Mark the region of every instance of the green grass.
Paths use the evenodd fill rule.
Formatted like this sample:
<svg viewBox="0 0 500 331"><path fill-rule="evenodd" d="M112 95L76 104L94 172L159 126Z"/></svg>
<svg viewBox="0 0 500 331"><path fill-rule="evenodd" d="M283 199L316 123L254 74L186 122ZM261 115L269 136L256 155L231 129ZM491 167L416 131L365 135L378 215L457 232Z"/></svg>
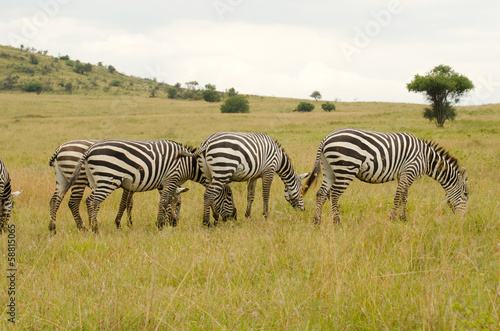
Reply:
<svg viewBox="0 0 500 331"><path fill-rule="evenodd" d="M23 190L16 203L11 222L16 225L17 257L17 328L26 330L65 329L219 329L226 330L245 329L360 330L402 329L447 330L500 328L500 231L499 188L500 104L459 108L456 122L447 122L444 129L438 129L421 117L423 105L386 103L337 103L337 112L327 113L318 108L307 114L291 113L300 100L249 96L251 114L220 114L220 103L193 102L123 95L42 95L32 94L0 94L0 101L3 111L0 121L0 154L11 174L14 190ZM340 199L341 225L332 224L329 206L324 206L322 226L312 226L317 185L305 198L306 212L295 212L283 198L283 184L276 178L272 186L269 219L263 219L260 182L251 219L243 218L246 202L246 184L232 183L239 219L208 230L201 225L203 187L194 183L185 183L191 190L184 195L179 226L158 231L155 227L158 196L156 192L136 194L134 204L134 229L115 230L113 221L122 192L116 192L103 203L99 213L100 235L78 232L64 200L59 211L56 237L48 233L49 203L54 187L54 174L47 161L61 142L79 138L171 139L196 146L214 131L262 131L279 140L292 159L298 173L311 171L319 141L328 133L343 126L383 131L407 131L422 138L435 140L453 153L468 170L471 211L464 217L455 216L444 202L444 192L438 183L427 177L419 180L410 188L406 223L390 222L388 218L397 183L371 185L355 181ZM0 277L0 326L8 328L6 304L9 300L6 277ZM0 266L7 260L7 240L4 234Z"/></svg>

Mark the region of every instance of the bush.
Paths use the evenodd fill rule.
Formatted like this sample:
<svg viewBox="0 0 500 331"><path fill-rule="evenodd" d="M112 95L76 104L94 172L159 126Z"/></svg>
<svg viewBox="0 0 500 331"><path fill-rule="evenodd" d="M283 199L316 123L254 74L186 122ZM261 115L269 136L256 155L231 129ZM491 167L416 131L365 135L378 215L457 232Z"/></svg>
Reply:
<svg viewBox="0 0 500 331"><path fill-rule="evenodd" d="M240 95L230 97L221 105L221 109L220 107L222 113L250 113L249 109L250 109L248 101L245 97Z"/></svg>
<svg viewBox="0 0 500 331"><path fill-rule="evenodd" d="M177 97L178 93L178 89L174 87L170 87L167 91L168 97L170 99L175 99Z"/></svg>
<svg viewBox="0 0 500 331"><path fill-rule="evenodd" d="M121 85L121 82L118 80L114 80L108 85L118 87Z"/></svg>
<svg viewBox="0 0 500 331"><path fill-rule="evenodd" d="M303 112L310 112L316 107L312 104L307 102L300 102L299 104L294 111Z"/></svg>
<svg viewBox="0 0 500 331"><path fill-rule="evenodd" d="M38 94L40 94L43 88L43 86L41 82L39 81L34 81L27 83L23 86L23 90L26 92L35 92Z"/></svg>
<svg viewBox="0 0 500 331"><path fill-rule="evenodd" d="M220 93L215 90L211 89L208 89L203 91L203 99L208 102L219 102L221 99Z"/></svg>
<svg viewBox="0 0 500 331"><path fill-rule="evenodd" d="M65 84L64 87L67 92L72 93L73 89L73 85L72 82L69 82Z"/></svg>
<svg viewBox="0 0 500 331"><path fill-rule="evenodd" d="M30 54L30 60L31 64L37 65L39 62L39 61L36 55L32 54Z"/></svg>
<svg viewBox="0 0 500 331"><path fill-rule="evenodd" d="M327 103L322 104L322 109L325 111L332 112L330 111L335 111L336 109L336 108L335 104L329 102L325 102Z"/></svg>

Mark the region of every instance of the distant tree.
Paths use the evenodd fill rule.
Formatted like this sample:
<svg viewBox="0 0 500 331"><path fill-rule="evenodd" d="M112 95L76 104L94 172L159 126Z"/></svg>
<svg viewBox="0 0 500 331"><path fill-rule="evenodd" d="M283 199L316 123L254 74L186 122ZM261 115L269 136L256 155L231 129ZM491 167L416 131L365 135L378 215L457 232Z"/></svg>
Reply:
<svg viewBox="0 0 500 331"><path fill-rule="evenodd" d="M218 102L221 100L221 96L219 92L214 89L206 89L208 90L204 90L202 94L203 95L203 99L208 102Z"/></svg>
<svg viewBox="0 0 500 331"><path fill-rule="evenodd" d="M72 82L69 82L64 85L66 91L70 93L71 94L73 90L73 86Z"/></svg>
<svg viewBox="0 0 500 331"><path fill-rule="evenodd" d="M42 92L43 88L42 82L38 81L32 81L28 83L27 83L23 86L23 90L27 92L34 92L38 95Z"/></svg>
<svg viewBox="0 0 500 331"><path fill-rule="evenodd" d="M249 113L250 111L249 103L245 96L237 95L227 98L226 101L221 105L221 109L220 107L222 113Z"/></svg>
<svg viewBox="0 0 500 331"><path fill-rule="evenodd" d="M318 91L313 91L311 95L309 96L315 99L316 102L317 100L322 98L321 93Z"/></svg>
<svg viewBox="0 0 500 331"><path fill-rule="evenodd" d="M178 89L175 87L171 87L167 90L168 98L171 99L175 99L178 95Z"/></svg>
<svg viewBox="0 0 500 331"><path fill-rule="evenodd" d="M321 105L321 106L324 111L329 111L327 112L335 111L336 109L336 108L335 104L328 102L325 103Z"/></svg>
<svg viewBox="0 0 500 331"><path fill-rule="evenodd" d="M157 84L153 86L150 86L150 98L155 98L158 92L160 87L159 84Z"/></svg>
<svg viewBox="0 0 500 331"><path fill-rule="evenodd" d="M205 89L207 90L211 90L215 91L216 90L216 86L215 84L211 84L209 83L205 85Z"/></svg>
<svg viewBox="0 0 500 331"><path fill-rule="evenodd" d="M228 97L236 96L238 93L233 87L228 90L227 91Z"/></svg>
<svg viewBox="0 0 500 331"><path fill-rule="evenodd" d="M310 112L316 107L312 104L307 102L300 102L298 106L294 109L294 111L303 112Z"/></svg>
<svg viewBox="0 0 500 331"><path fill-rule="evenodd" d="M181 88L181 83L177 82L179 83L177 83L173 86L177 88L177 89Z"/></svg>
<svg viewBox="0 0 500 331"><path fill-rule="evenodd" d="M34 54L30 54L30 63L36 65L39 63L38 57Z"/></svg>
<svg viewBox="0 0 500 331"><path fill-rule="evenodd" d="M90 63L84 64L79 61L76 61L76 62L73 69L76 73L84 75L87 74L92 71L92 66Z"/></svg>
<svg viewBox="0 0 500 331"><path fill-rule="evenodd" d="M473 83L466 77L457 73L449 66L440 65L430 71L424 76L416 75L412 81L406 85L409 92L422 92L430 103L431 107L424 110L423 116L436 124L437 127L442 128L446 120L454 120L456 113L453 106L458 103L465 94L474 88Z"/></svg>
<svg viewBox="0 0 500 331"><path fill-rule="evenodd" d="M188 81L190 82L186 82L185 84L189 90L193 90L200 84L196 81Z"/></svg>
<svg viewBox="0 0 500 331"><path fill-rule="evenodd" d="M110 65L108 65L108 72L112 74L116 72L116 68L114 66Z"/></svg>
<svg viewBox="0 0 500 331"><path fill-rule="evenodd" d="M70 60L70 59L69 55L63 55L65 56L60 56L59 59L66 61Z"/></svg>

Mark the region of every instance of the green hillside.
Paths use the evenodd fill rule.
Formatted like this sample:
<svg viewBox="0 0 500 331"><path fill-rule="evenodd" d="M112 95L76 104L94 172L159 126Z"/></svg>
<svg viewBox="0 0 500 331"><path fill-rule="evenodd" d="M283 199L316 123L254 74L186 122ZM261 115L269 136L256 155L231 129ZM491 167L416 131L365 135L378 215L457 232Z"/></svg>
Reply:
<svg viewBox="0 0 500 331"><path fill-rule="evenodd" d="M152 90L156 88L156 93L166 93L168 87L166 84L158 83L152 80L129 76L120 73L112 65L94 64L84 63L67 55L57 57L46 55L48 51L39 51L28 48L23 49L0 45L0 91L19 91L64 94L75 93L81 94L94 93L140 95L150 95Z"/></svg>

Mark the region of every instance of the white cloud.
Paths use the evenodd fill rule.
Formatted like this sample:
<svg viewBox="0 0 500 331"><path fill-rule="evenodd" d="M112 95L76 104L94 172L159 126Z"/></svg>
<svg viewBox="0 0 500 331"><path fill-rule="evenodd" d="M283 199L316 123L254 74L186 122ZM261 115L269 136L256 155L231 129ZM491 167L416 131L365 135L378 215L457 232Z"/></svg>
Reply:
<svg viewBox="0 0 500 331"><path fill-rule="evenodd" d="M144 8L130 2L123 6L106 4L103 10L114 10L116 15L96 10L99 6L66 1L64 6L47 20L34 23L33 19L42 7L15 9L3 13L0 17L22 12L24 16L0 20L0 44L20 45L9 41L8 36L17 35L27 39L25 45L48 51L53 55L67 54L84 62L112 64L121 72L143 77L153 77L171 84L197 80L200 84L213 83L221 90L232 87L243 93L302 98L306 98L314 90L319 90L327 101L338 97L343 100L424 102L422 95L408 93L406 85L416 73L423 74L439 64L446 64L484 86L473 102L500 102L500 65L497 60L500 56L499 30L474 19L474 15L455 6L453 2L440 3L441 12L433 11L432 25L423 19L432 3L401 0L402 12L392 15L389 23L385 25L362 48L355 44L356 32L375 20L372 13L387 8L389 1L337 4L319 1L305 5L293 0L290 7L276 2L271 11L264 2L257 3L241 2L220 21L211 5L199 3L191 16L186 13L186 4L179 8L158 1L149 7L156 12L150 16L145 12L134 14ZM347 60L340 47L343 43L356 46L359 50ZM452 23L455 16L457 20L465 16L471 18L461 24ZM443 11L450 6L457 10L452 13ZM141 17L150 17L150 21Z"/></svg>

